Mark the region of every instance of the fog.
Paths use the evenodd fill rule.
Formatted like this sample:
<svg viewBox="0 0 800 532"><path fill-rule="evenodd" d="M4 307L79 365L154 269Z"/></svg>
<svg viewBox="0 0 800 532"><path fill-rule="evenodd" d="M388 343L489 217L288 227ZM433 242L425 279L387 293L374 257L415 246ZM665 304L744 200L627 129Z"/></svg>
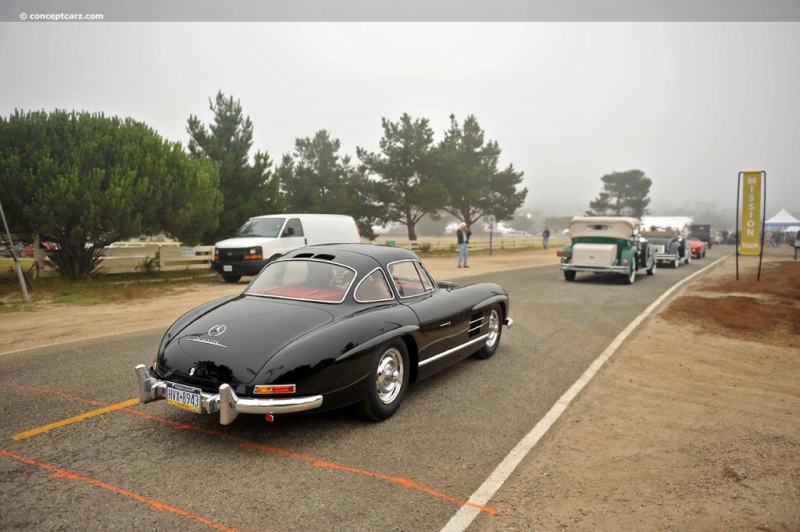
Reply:
<svg viewBox="0 0 800 532"><path fill-rule="evenodd" d="M800 23L621 22L617 23L542 22L506 23L461 22L453 23L174 23L0 23L0 114L7 116L16 110L83 110L133 118L150 125L165 138L187 144L186 122L192 113L208 124L213 118L208 101L219 91L238 99L254 125L254 150L267 151L274 162L293 150L295 140L325 129L343 145L340 153L356 159L356 146L378 152L382 117L396 121L404 113L429 120L439 142L453 113L459 122L474 114L488 139L498 142L502 150L501 167L511 164L522 173L529 192L524 209L538 218L582 214L601 189L603 174L640 168L652 180L650 213L656 215L690 214L686 210L715 210L735 214L738 173L758 169L767 172L767 217L783 208L800 215L800 134Z"/></svg>

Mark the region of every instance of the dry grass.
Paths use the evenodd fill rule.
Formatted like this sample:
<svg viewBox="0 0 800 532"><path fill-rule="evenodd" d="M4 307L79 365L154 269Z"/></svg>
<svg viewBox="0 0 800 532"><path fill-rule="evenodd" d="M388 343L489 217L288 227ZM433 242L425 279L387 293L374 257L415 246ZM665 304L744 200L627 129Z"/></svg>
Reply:
<svg viewBox="0 0 800 532"><path fill-rule="evenodd" d="M186 270L188 271L158 272L151 275L139 274L126 274L102 276L83 282L74 282L55 277L42 278L35 280L29 279L27 287L30 303L23 302L19 280L15 273L3 272L0 276L0 313L27 311L33 311L44 305L56 304L91 305L126 302L162 296L166 286L171 287L198 284L222 284L221 279L212 272L203 270Z"/></svg>
<svg viewBox="0 0 800 532"><path fill-rule="evenodd" d="M791 260L766 264L762 270L760 282L752 271L738 280L734 279L704 286L694 294L682 296L671 303L662 315L669 321L683 324L688 323L706 331L745 340L757 341L772 345L800 347L800 264Z"/></svg>

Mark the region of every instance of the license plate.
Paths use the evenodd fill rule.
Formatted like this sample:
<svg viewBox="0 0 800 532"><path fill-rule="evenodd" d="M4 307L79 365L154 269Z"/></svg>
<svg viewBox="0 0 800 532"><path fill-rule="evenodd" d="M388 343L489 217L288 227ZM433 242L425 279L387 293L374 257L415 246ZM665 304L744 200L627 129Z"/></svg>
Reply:
<svg viewBox="0 0 800 532"><path fill-rule="evenodd" d="M228 272L232 272L232 265L223 265L223 271Z"/></svg>
<svg viewBox="0 0 800 532"><path fill-rule="evenodd" d="M167 383L167 403L171 405L197 413L201 413L201 389L181 385L173 383Z"/></svg>

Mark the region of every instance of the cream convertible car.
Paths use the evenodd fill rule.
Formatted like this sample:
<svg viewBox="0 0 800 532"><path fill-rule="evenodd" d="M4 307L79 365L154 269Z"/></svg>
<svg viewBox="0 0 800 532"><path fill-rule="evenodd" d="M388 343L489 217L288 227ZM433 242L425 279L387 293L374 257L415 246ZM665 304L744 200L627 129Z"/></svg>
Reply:
<svg viewBox="0 0 800 532"><path fill-rule="evenodd" d="M641 221L630 217L575 217L569 224L570 243L557 253L560 258L559 267L567 281L574 281L578 272L607 273L620 274L624 279L626 284L633 284L637 270L645 269L648 275L653 275L656 270L656 260L654 250L640 232Z"/></svg>

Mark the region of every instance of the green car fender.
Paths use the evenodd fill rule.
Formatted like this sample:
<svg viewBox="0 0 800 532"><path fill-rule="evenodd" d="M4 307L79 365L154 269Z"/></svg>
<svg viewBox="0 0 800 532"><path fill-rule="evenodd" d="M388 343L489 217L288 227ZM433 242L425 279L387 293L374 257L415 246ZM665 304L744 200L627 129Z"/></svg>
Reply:
<svg viewBox="0 0 800 532"><path fill-rule="evenodd" d="M624 247L620 253L620 265L623 261L627 261L628 265L634 263L635 248L631 247Z"/></svg>

